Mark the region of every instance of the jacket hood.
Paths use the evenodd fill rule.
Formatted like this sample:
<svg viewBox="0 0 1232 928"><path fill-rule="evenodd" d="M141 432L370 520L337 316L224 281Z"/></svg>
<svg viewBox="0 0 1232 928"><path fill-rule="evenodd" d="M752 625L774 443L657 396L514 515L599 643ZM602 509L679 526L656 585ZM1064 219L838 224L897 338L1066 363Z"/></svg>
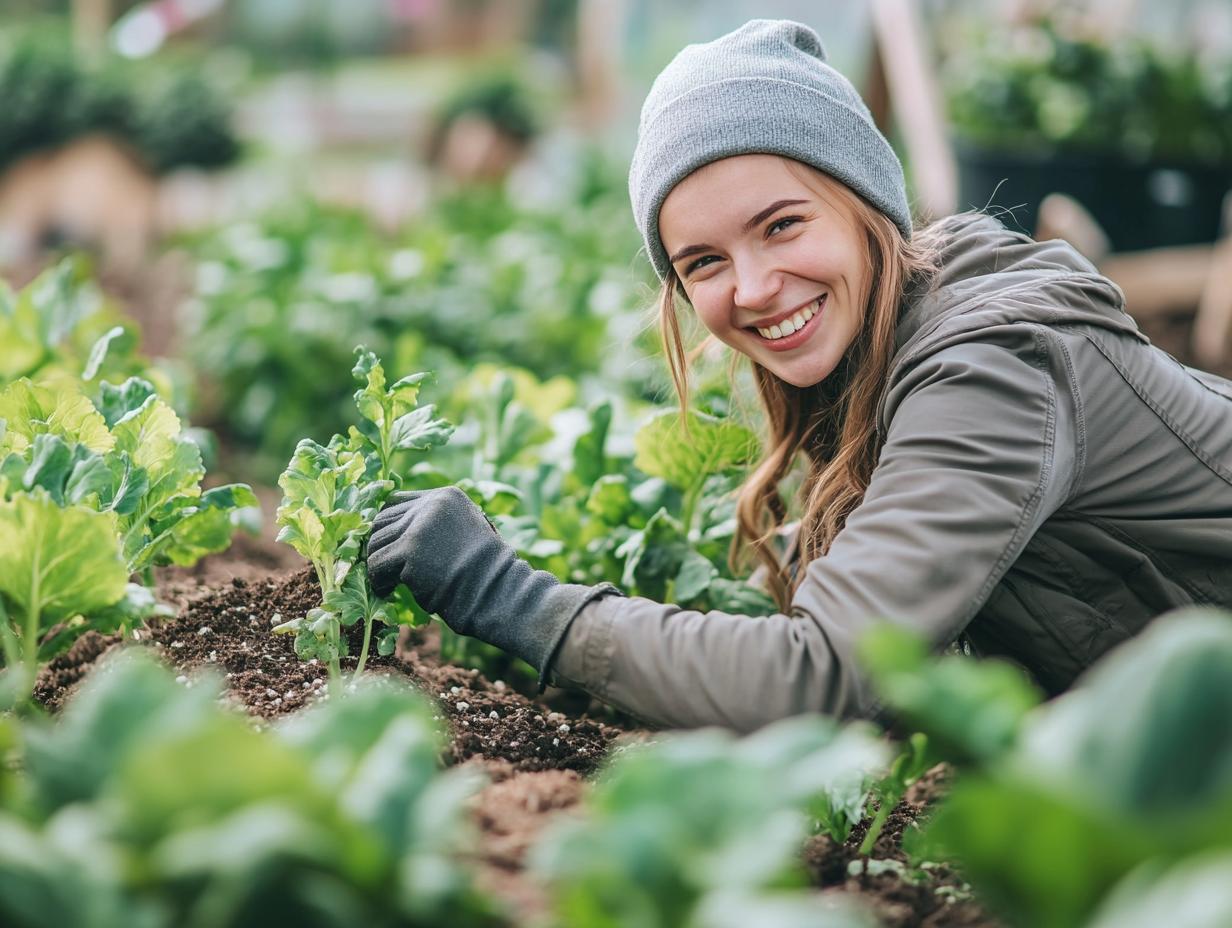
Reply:
<svg viewBox="0 0 1232 928"><path fill-rule="evenodd" d="M954 343L978 338L982 329L1011 323L1088 324L1132 335L1144 342L1148 341L1124 309L1124 293L1063 239L1039 242L1005 228L995 217L970 211L949 217L920 234L936 234L940 251L939 270L926 292L908 298L908 306L898 326L890 379L894 381L905 366Z"/></svg>

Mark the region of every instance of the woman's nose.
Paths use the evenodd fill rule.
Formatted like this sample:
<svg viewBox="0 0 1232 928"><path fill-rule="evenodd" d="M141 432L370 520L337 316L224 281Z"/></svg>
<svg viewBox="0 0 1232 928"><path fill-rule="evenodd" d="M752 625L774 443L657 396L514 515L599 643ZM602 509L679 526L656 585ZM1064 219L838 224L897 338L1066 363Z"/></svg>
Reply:
<svg viewBox="0 0 1232 928"><path fill-rule="evenodd" d="M747 261L735 263L736 283L734 302L740 307L751 310L763 310L771 305L782 287L782 276L768 264L754 260Z"/></svg>

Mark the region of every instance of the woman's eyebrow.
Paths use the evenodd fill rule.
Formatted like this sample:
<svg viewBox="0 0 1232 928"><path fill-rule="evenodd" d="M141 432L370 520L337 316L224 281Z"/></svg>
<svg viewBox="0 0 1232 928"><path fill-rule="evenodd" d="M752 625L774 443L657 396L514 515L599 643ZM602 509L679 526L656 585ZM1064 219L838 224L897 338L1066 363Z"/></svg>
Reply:
<svg viewBox="0 0 1232 928"><path fill-rule="evenodd" d="M743 229L746 233L761 222L779 210L789 206L807 202L801 199L781 199L771 204L757 213L744 224ZM685 247L678 251L669 258L670 263L675 263L681 259L702 252L712 250L712 246L705 244L696 244Z"/></svg>
<svg viewBox="0 0 1232 928"><path fill-rule="evenodd" d="M760 211L746 222L743 227L743 231L747 232L764 220L779 210L785 207L800 204L807 201L800 199L783 199L777 201Z"/></svg>

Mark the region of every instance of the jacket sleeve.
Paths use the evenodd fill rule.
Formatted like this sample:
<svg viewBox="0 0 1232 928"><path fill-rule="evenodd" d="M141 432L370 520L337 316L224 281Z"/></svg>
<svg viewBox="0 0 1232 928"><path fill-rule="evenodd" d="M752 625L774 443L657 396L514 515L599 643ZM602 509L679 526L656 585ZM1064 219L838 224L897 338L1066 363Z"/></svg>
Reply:
<svg viewBox="0 0 1232 928"><path fill-rule="evenodd" d="M1043 329L1018 327L946 348L912 366L886 394L886 438L865 496L825 555L809 563L787 614L758 617L690 611L640 598L609 596L587 604L567 631L553 667L558 683L576 686L647 721L669 727L719 725L745 732L798 712L822 712L843 718L873 714L876 700L856 666L855 647L863 631L884 619L922 632L939 649L956 639L1043 521L1062 504L1079 478L1081 454L1074 400L1065 360L1052 351Z"/></svg>

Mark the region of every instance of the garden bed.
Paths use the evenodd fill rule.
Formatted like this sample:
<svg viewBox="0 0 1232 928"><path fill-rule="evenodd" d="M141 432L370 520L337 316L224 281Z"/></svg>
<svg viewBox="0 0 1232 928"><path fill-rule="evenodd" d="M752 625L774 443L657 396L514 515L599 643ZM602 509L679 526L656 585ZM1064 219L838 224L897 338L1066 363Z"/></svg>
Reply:
<svg viewBox="0 0 1232 928"><path fill-rule="evenodd" d="M449 738L442 758L446 765L466 764L482 769L490 783L472 800L473 819L480 836L475 857L479 886L508 903L518 923L530 922L547 911L543 892L522 871L525 852L546 825L584 800L588 778L619 745L653 736L629 719L573 695L553 690L541 697L520 692L515 685L487 679L477 671L440 663L432 628L404 632L396 655L368 659L372 673L403 675L435 701ZM138 631L139 637L183 673L182 682L191 686L192 674L208 668L226 676L226 697L244 708L258 725L328 697L326 667L297 659L290 636L270 635L272 624L302 613L319 602L319 590L310 568L287 567L276 547L243 541L235 552L208 558L191 571L165 570L160 575L160 596L179 607L179 617ZM939 767L918 783L887 822L867 869L857 850L866 830L861 825L842 846L820 835L807 842L803 857L810 882L828 892L857 895L891 928L1000 925L970 899L962 882L948 867L912 871L900 846L902 835L943 793L947 771ZM42 671L35 697L55 712L99 658L122 642L90 632ZM343 661L344 671L354 667L354 657Z"/></svg>

